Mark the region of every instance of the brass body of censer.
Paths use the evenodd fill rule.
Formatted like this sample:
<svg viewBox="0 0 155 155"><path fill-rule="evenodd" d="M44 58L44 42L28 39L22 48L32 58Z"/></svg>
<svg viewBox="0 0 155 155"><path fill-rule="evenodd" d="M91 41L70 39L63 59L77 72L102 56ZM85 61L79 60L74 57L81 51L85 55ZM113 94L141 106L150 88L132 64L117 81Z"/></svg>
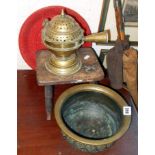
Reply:
<svg viewBox="0 0 155 155"><path fill-rule="evenodd" d="M108 42L108 31L93 34L86 36L84 36L84 31L74 19L70 16L65 14L63 9L61 13L61 14L56 16L51 20L45 20L43 25L42 34L42 39L45 46L51 51L51 55L45 64L46 68L48 71L57 75L70 75L75 73L80 69L82 65L80 60L77 54L77 50L85 41L90 42Z"/></svg>

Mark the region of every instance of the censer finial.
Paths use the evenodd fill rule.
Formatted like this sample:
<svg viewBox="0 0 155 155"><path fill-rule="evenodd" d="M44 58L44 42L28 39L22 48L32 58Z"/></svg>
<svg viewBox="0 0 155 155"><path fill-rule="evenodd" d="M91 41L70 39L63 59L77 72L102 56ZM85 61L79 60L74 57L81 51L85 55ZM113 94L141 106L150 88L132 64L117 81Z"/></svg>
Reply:
<svg viewBox="0 0 155 155"><path fill-rule="evenodd" d="M62 9L61 12L61 16L64 16L65 14L64 9Z"/></svg>

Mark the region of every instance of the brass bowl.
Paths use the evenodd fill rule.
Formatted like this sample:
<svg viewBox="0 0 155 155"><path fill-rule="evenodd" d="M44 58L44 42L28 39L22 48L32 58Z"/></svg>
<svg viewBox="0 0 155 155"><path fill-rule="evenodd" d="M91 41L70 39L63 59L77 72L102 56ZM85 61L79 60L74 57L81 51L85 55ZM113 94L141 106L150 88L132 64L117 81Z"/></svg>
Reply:
<svg viewBox="0 0 155 155"><path fill-rule="evenodd" d="M83 151L90 152L95 152L102 151L108 148L117 140L124 135L130 126L131 116L123 115L123 107L128 105L127 104L124 99L117 93L111 89L104 86L99 85L95 84L81 84L68 89L59 97L56 103L55 110L55 117L59 127L60 127L65 138L68 142L77 148Z"/></svg>

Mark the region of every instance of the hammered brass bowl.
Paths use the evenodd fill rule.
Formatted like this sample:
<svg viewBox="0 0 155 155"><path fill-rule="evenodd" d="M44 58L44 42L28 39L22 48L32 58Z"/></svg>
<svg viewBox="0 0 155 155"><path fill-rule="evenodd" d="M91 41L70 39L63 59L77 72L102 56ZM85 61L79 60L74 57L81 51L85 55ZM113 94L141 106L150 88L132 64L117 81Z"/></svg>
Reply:
<svg viewBox="0 0 155 155"><path fill-rule="evenodd" d="M55 117L59 127L60 127L65 138L68 142L77 148L83 151L90 152L95 152L102 151L108 148L117 140L125 134L129 127L131 119L131 116L123 115L123 107L128 105L127 104L124 99L117 93L111 89L104 86L99 85L95 84L81 84L68 89L59 97L56 103L55 110Z"/></svg>

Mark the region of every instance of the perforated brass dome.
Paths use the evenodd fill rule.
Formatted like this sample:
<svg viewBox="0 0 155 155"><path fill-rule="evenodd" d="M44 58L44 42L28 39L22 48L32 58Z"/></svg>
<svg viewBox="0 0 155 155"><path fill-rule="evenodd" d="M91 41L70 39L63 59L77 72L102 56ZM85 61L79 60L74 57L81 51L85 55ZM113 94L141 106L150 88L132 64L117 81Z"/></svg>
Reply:
<svg viewBox="0 0 155 155"><path fill-rule="evenodd" d="M83 39L84 35L84 31L83 30L75 20L70 16L65 14L63 10L62 9L61 15L58 15L54 17L51 21L46 20L45 23L42 33L43 37L43 41L45 45L46 46L51 49L55 51L69 51L74 50L78 48L84 43Z"/></svg>

